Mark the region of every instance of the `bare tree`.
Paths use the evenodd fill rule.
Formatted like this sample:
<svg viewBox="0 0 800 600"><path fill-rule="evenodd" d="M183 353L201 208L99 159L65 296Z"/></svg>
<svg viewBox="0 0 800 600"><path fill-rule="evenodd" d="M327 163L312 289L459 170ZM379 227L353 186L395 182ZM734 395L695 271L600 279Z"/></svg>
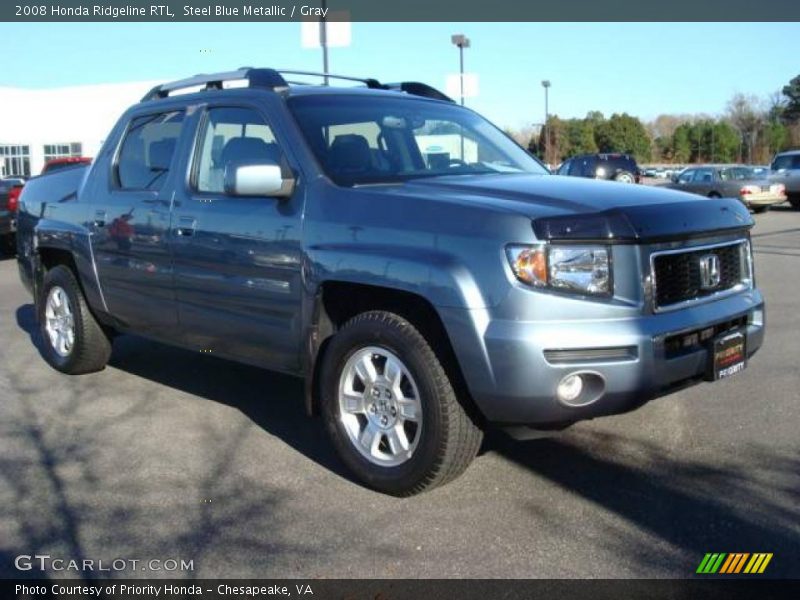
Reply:
<svg viewBox="0 0 800 600"><path fill-rule="evenodd" d="M766 116L760 101L756 96L736 93L727 104L727 115L730 122L740 133L743 146L746 150L747 162L753 162L754 146L759 133L766 121Z"/></svg>
<svg viewBox="0 0 800 600"><path fill-rule="evenodd" d="M518 128L506 128L505 132L524 148L528 148L536 132L536 128L532 125L524 125Z"/></svg>

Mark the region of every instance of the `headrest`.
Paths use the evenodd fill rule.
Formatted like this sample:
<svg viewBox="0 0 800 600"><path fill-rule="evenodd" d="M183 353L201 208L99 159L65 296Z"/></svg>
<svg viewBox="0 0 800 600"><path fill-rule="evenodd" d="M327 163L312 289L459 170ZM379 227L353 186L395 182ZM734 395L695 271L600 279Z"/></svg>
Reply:
<svg viewBox="0 0 800 600"><path fill-rule="evenodd" d="M362 171L367 170L371 167L372 162L372 158L368 142L365 137L357 134L337 135L330 148L328 158L329 166L333 169L342 172Z"/></svg>
<svg viewBox="0 0 800 600"><path fill-rule="evenodd" d="M273 143L266 143L261 138L245 137L238 137L230 140L226 143L221 153L221 158L224 165L233 162L245 163L252 162L270 161L276 164L280 164L280 154L277 144Z"/></svg>

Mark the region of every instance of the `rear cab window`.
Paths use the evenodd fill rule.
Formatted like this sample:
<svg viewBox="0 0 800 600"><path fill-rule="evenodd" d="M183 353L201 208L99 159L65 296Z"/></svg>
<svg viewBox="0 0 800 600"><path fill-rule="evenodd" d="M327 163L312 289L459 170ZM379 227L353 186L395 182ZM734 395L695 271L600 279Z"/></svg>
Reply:
<svg viewBox="0 0 800 600"><path fill-rule="evenodd" d="M115 181L119 189L126 190L153 191L161 188L172 165L176 147L182 130L185 113L180 110L166 112L134 117L130 122L120 145L115 163Z"/></svg>

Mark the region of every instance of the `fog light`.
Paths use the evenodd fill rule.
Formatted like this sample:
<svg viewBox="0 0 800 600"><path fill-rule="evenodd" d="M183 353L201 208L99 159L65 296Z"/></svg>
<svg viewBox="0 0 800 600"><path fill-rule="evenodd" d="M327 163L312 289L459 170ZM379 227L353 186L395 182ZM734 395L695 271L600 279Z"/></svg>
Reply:
<svg viewBox="0 0 800 600"><path fill-rule="evenodd" d="M562 379L557 388L557 395L559 400L569 404L575 401L580 395L583 390L584 385L582 376L575 373Z"/></svg>

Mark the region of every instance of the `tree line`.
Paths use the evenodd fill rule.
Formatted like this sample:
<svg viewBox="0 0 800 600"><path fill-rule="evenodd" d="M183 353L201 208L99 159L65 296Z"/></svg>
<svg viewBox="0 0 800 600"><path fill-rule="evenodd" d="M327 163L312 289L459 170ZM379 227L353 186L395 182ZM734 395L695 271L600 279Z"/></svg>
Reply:
<svg viewBox="0 0 800 600"><path fill-rule="evenodd" d="M519 142L547 163L556 164L575 154L603 152L620 152L634 155L639 163L698 163L703 162L726 163L736 162L766 164L777 151L800 146L800 74L781 89L765 98L738 93L731 98L722 116L698 115L661 115L647 124L627 113L613 114L607 118L599 111L589 112L585 118L562 119L556 115L550 115L546 124L536 131L531 128L508 132Z"/></svg>

